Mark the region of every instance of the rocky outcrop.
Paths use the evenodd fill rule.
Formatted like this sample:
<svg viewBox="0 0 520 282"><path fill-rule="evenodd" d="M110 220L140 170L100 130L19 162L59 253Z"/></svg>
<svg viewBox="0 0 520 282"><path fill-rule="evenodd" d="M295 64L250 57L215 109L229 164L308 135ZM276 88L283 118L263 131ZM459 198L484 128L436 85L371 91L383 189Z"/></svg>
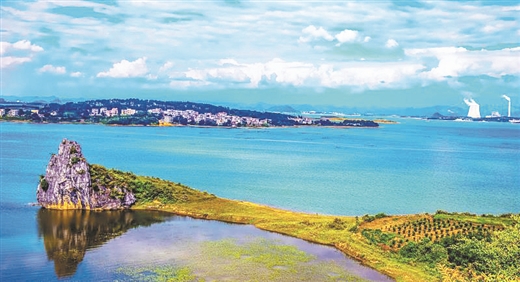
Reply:
<svg viewBox="0 0 520 282"><path fill-rule="evenodd" d="M40 181L37 190L37 199L39 204L48 209L82 209L89 210L94 209L109 210L127 208L131 206L136 200L134 194L124 188L118 187L107 188L102 186L97 186L93 190L91 175L89 171L89 166L82 153L81 147L77 142L64 139L59 146L58 154L53 154L46 169L46 174L40 177Z"/></svg>

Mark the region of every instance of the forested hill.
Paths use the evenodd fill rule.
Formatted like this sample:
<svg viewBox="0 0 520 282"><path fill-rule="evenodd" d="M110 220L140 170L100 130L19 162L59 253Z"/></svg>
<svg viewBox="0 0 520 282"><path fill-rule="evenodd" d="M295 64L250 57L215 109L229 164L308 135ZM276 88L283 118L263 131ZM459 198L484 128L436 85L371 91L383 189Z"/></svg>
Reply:
<svg viewBox="0 0 520 282"><path fill-rule="evenodd" d="M279 113L234 109L226 107L193 102L148 100L134 99L105 99L63 103L52 103L41 105L38 110L20 105L14 108L3 108L6 119L21 119L36 122L76 122L99 123L127 125L131 124L140 125L174 124L187 125L226 126L243 126L247 127L276 126L312 125L333 126L377 127L378 123L368 120L336 120L332 121L326 118L318 119L305 118Z"/></svg>
<svg viewBox="0 0 520 282"><path fill-rule="evenodd" d="M150 114L149 111L160 109L161 111L172 110L184 111L191 110L202 114L207 113L214 114L225 112L231 115L242 117L249 117L261 119L270 119L273 125L284 125L291 126L297 123L289 119L295 117L283 114L268 112L262 112L247 110L231 109L227 107L219 106L208 104L183 101L166 101L152 100L130 99L104 99L100 100L92 100L81 102L70 102L63 104L51 103L40 109L40 113L44 115L52 115L61 120L71 121L83 119L88 120L96 119L91 110L105 108L109 110L118 109L118 115L121 115L122 111L128 109L135 110L135 113L125 115L138 117L142 122L135 121L131 123L143 124L158 123L157 115ZM106 116L106 114L98 114L102 116Z"/></svg>

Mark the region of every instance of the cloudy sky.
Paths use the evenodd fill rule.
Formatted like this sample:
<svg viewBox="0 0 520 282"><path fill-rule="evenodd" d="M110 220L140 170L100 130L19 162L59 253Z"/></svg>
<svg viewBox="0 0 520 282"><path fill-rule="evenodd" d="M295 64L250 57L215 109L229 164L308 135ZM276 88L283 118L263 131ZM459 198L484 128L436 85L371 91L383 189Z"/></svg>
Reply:
<svg viewBox="0 0 520 282"><path fill-rule="evenodd" d="M520 5L517 0L487 1L180 1L138 1L120 0L102 1L56 0L16 1L2 0L1 5L1 88L3 96L56 96L66 98L134 97L200 101L218 103L323 104L371 107L420 107L438 105L464 106L463 98L470 97L481 103L503 104L502 93L520 101Z"/></svg>

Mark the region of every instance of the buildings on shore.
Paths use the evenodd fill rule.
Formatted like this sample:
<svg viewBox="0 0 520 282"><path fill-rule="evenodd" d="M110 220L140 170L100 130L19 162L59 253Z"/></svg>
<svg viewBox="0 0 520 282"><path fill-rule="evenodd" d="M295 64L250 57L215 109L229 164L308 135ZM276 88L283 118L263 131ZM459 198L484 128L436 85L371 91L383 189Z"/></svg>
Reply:
<svg viewBox="0 0 520 282"><path fill-rule="evenodd" d="M163 110L159 108L148 109L148 113L162 115L161 124L166 125L180 122L181 120L188 124L214 125L221 126L241 126L256 127L267 126L272 122L268 119L262 119L250 117L243 117L229 114L225 112L219 112L215 114L209 113L202 113L192 110L175 110L171 109Z"/></svg>

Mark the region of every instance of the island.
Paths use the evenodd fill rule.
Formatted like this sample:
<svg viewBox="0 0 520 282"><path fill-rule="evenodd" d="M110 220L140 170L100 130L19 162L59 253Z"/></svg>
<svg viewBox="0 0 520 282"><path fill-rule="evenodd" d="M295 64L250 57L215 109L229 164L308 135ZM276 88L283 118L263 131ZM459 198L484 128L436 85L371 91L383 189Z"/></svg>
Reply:
<svg viewBox="0 0 520 282"><path fill-rule="evenodd" d="M209 193L193 189L185 185L153 177L141 176L88 163L82 154L81 146L76 142L65 139L59 144L58 155L52 155L45 175L41 175L37 190L37 199L44 209L73 209L94 211L125 209L161 211L203 219L253 225L261 229L299 238L315 243L333 246L347 255L398 281L518 281L520 277L520 214L484 215L438 211L434 214L388 215L381 213L375 215L349 216L310 214L276 208L248 202L221 198Z"/></svg>
<svg viewBox="0 0 520 282"><path fill-rule="evenodd" d="M8 121L25 121L37 123L96 123L112 125L170 126L181 125L235 127L257 127L290 126L329 126L352 127L379 127L378 123L372 120L337 118L333 116L326 116L314 118L271 112L262 112L250 110L241 110L201 103L132 99L104 99L79 102L71 102L62 104L56 103L0 103L0 119Z"/></svg>

